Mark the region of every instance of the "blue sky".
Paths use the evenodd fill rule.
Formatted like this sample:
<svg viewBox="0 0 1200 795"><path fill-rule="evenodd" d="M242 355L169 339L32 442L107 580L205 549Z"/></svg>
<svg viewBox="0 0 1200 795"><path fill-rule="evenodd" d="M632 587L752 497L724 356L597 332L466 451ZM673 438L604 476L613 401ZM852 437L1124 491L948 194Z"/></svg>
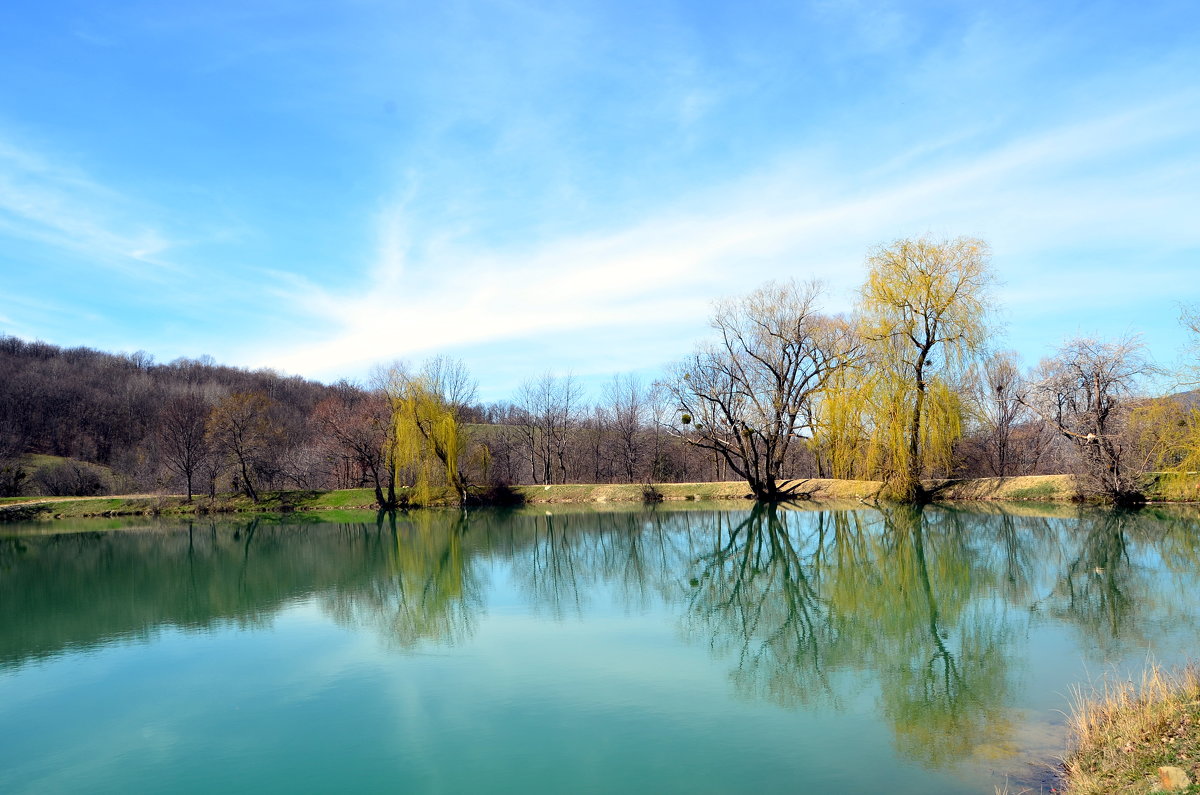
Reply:
<svg viewBox="0 0 1200 795"><path fill-rule="evenodd" d="M147 350L160 361L210 354L220 361L329 379L360 378L377 362L445 353L466 359L489 399L503 397L523 379L551 369L597 380L619 371L656 372L702 337L711 301L772 279L821 277L831 312L851 307L870 247L901 237L971 235L991 243L1009 345L1033 363L1071 335L1142 333L1157 359L1168 363L1183 343L1177 305L1200 300L1200 9L1194 2L985 3L355 2L70 2L6 3L0 18L0 333L115 351Z"/></svg>

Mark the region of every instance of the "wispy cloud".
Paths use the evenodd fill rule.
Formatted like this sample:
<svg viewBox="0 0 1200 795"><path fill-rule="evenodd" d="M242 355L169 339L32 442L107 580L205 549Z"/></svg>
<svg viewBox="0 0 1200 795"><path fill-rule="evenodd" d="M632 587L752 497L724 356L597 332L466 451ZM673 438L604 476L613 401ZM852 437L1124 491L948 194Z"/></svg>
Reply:
<svg viewBox="0 0 1200 795"><path fill-rule="evenodd" d="M675 357L701 327L712 297L748 289L768 278L819 276L832 283L834 308L848 308L867 247L901 236L925 233L979 235L993 241L997 266L1012 301L1041 302L1058 243L1091 241L1097 246L1140 246L1150 239L1172 250L1200 245L1200 231L1189 221L1200 197L1194 176L1153 161L1158 148L1189 144L1200 132L1198 96L1190 93L1135 109L1049 130L983 150L972 157L918 151L903 168L866 187L815 169L809 157L693 198L628 228L535 243L503 252L448 243L413 260L404 204L378 216L378 256L363 278L336 289L295 281L285 294L325 324L326 338L314 344L260 349L252 357L297 373L328 374L380 360L504 343L570 339L591 349L623 346L622 357L632 369ZM1087 284L1091 301L1120 301L1129 294L1128 286L1111 279ZM1102 175L1112 161L1143 163L1143 171L1106 187ZM795 185L821 185L789 200ZM1062 282L1081 279L1078 269L1063 273Z"/></svg>
<svg viewBox="0 0 1200 795"><path fill-rule="evenodd" d="M527 0L475 5L241 5L220 0L201 6L82 10L67 36L51 34L54 12L26 4L6 57L27 75L6 98L0 129L0 239L11 292L60 299L64 318L10 301L0 304L6 330L53 329L56 343L150 348L161 357L210 352L231 363L273 366L317 377L359 376L377 361L444 351L464 356L489 385L545 370L651 369L679 355L703 334L710 301L774 278L820 276L830 282L830 309L849 308L868 247L913 234L977 235L991 241L1007 300L1030 340L1086 323L1083 307L1150 312L1162 289L1195 301L1196 206L1200 206L1200 110L1189 76L1197 64L1186 7L1158 2L1083 17L1051 4L913 6L882 0L798 3L769 10L598 2L559 7ZM77 125L49 107L71 105Z"/></svg>
<svg viewBox="0 0 1200 795"><path fill-rule="evenodd" d="M0 133L0 233L84 254L98 265L124 273L163 279L163 271L178 273L179 269L164 258L173 243L160 228L139 219L147 211L130 198L75 169L49 159L41 153L14 142Z"/></svg>

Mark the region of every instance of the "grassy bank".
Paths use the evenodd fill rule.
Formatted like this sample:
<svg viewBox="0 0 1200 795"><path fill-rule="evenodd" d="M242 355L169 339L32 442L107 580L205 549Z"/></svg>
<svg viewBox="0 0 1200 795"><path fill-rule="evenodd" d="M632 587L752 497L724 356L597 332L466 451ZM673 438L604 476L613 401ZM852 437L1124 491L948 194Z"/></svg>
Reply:
<svg viewBox="0 0 1200 795"><path fill-rule="evenodd" d="M7 498L0 501L0 521L75 518L94 516L195 515L250 512L281 513L355 509L372 510L377 507L371 489L327 491L286 491L265 493L257 504L242 495L220 495L215 498L197 497L190 504L179 495L136 495L86 498L54 497ZM513 487L516 494L527 504L636 504L645 501L643 484L556 484ZM655 484L655 488L667 502L691 501L700 502L748 499L748 485L740 482ZM872 481L803 480L793 482L798 492L811 499L826 501L873 499L881 485ZM435 494L430 507L453 505L453 495L448 492Z"/></svg>
<svg viewBox="0 0 1200 795"><path fill-rule="evenodd" d="M283 491L266 493L257 504L242 495L220 495L215 498L198 497L190 504L180 495L132 495L82 498L60 497L29 497L0 499L0 521L96 516L183 515L251 512L266 513L343 510L373 510L376 506L371 489L326 491ZM936 501L996 501L1038 503L1071 501L1077 492L1072 475L1049 475L938 481L927 484ZM645 487L640 484L558 484L516 486L513 490L528 504L557 503L642 503ZM825 479L804 479L787 482L801 496L818 501L872 501L879 496L881 482ZM665 501L741 500L749 497L747 484L739 482L655 484L655 488ZM1194 483L1160 477L1153 482L1147 497L1152 500L1179 501L1195 492ZM453 504L453 496L449 493L435 494L432 506Z"/></svg>
<svg viewBox="0 0 1200 795"><path fill-rule="evenodd" d="M930 485L934 501L946 500L955 501L962 500L979 501L994 500L1017 501L1053 501L1074 499L1077 492L1076 481L1072 475L1036 475L1002 478L988 478L947 480Z"/></svg>
<svg viewBox="0 0 1200 795"><path fill-rule="evenodd" d="M1072 501L1077 497L1076 479L1069 475L1039 475L1001 478L963 479L928 482L927 486L936 501L994 501L1039 502ZM592 484L568 484L547 486L522 486L518 488L528 502L633 502L642 500L642 486L637 484L600 485ZM814 500L875 500L883 487L880 481L844 480L811 478L786 482L799 493ZM738 499L748 497L749 489L744 482L656 484L655 488L662 493L665 500L693 500Z"/></svg>
<svg viewBox="0 0 1200 795"><path fill-rule="evenodd" d="M243 495L219 495L215 498L197 497L190 503L180 495L136 495L85 498L63 497L0 498L0 521L24 521L36 519L58 519L103 516L132 516L149 515L180 516L250 512L263 513L320 512L339 510L375 510L377 506L371 488L327 491L286 491L265 493L257 504ZM549 486L517 486L514 491L528 504L612 503L621 504L644 502L644 487L639 484L562 484ZM745 483L700 483L696 484L667 484L656 486L667 501L702 501L742 499L748 492ZM448 492L435 494L430 507L453 505L453 495ZM860 489L830 488L825 496L834 497L845 491L860 491ZM872 489L861 489L864 495ZM407 496L403 489L398 495Z"/></svg>
<svg viewBox="0 0 1200 795"><path fill-rule="evenodd" d="M0 501L0 520L53 519L105 516L174 515L196 515L251 512L258 513L289 513L299 511L321 511L376 508L373 491L369 489L327 491L285 491L265 493L257 504L243 495L219 495L215 498L197 497L190 503L181 495L135 495L99 497L9 498Z"/></svg>
<svg viewBox="0 0 1200 795"><path fill-rule="evenodd" d="M528 503L599 502L643 502L644 485L638 484L560 484L562 485L518 486L518 490ZM707 483L670 483L653 485L666 501L700 501L750 498L750 491L745 481ZM812 499L870 499L877 493L881 485L878 481L851 481L820 479L786 481L801 494Z"/></svg>
<svg viewBox="0 0 1200 795"><path fill-rule="evenodd" d="M1173 676L1151 665L1139 686L1129 681L1107 683L1103 691L1093 696L1078 698L1071 721L1073 748L1064 761L1064 792L1070 795L1139 795L1159 789L1163 791L1200 793L1200 680L1200 671L1193 667ZM1166 784L1173 779L1176 785L1172 788Z"/></svg>

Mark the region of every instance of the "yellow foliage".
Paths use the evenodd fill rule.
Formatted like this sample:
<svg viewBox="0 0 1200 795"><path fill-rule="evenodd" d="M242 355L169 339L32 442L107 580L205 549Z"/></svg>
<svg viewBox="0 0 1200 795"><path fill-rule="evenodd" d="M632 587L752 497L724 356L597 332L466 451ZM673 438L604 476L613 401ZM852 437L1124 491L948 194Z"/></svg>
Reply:
<svg viewBox="0 0 1200 795"><path fill-rule="evenodd" d="M930 383L926 406L927 411L926 420L921 429L922 437L921 444L922 464L925 471L948 474L953 466L952 456L954 443L963 435L965 407L961 394L953 389L944 380L938 379Z"/></svg>
<svg viewBox="0 0 1200 795"><path fill-rule="evenodd" d="M1200 410L1187 406L1178 400L1169 398L1160 398L1142 403L1130 413L1129 428L1146 469L1175 473L1194 472L1200 469Z"/></svg>
<svg viewBox="0 0 1200 795"><path fill-rule="evenodd" d="M465 493L466 483L461 467L464 449L464 430L455 406L443 398L430 384L426 378L397 373L390 384L389 392L392 408L392 420L395 454L390 463L394 477L400 482L404 473L410 474L416 503L427 504L431 503L433 486L444 482L461 498Z"/></svg>
<svg viewBox="0 0 1200 795"><path fill-rule="evenodd" d="M960 365L982 345L987 334L988 291L992 281L988 246L983 241L967 238L944 241L923 238L915 240L901 240L870 255L867 281L862 289L863 307L863 332L868 338L899 343L899 349L920 348L926 341L938 346L940 355L948 366Z"/></svg>
<svg viewBox="0 0 1200 795"><path fill-rule="evenodd" d="M856 382L863 374L856 368L843 368L831 377L829 384L821 396L813 437L815 452L830 464L829 476L836 479L858 479L866 476L867 469L863 464L869 435L863 424L862 391Z"/></svg>
<svg viewBox="0 0 1200 795"><path fill-rule="evenodd" d="M868 473L887 481L895 495L908 496L918 494L921 474L935 470L950 471L953 445L963 432L965 404L953 383L981 349L988 333L989 293L992 281L986 243L968 238L941 241L924 239L898 241L871 254L867 279L862 289L860 332L867 345L866 374L855 379L851 406L862 414L861 424L868 438L865 457Z"/></svg>

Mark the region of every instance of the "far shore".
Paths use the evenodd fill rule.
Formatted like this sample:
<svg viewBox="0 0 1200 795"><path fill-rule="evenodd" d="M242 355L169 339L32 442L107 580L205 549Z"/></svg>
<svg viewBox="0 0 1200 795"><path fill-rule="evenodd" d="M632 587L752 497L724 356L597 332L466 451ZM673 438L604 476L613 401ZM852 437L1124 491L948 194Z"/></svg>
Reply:
<svg viewBox="0 0 1200 795"><path fill-rule="evenodd" d="M0 499L0 522L68 518L159 515L197 515L231 513L283 513L325 511L372 511L378 508L371 488L327 491L290 490L267 493L256 503L241 495L197 496L189 503L183 495L144 494L90 497L21 497ZM1021 503L1064 503L1078 500L1075 479L1069 475L1041 475L940 481L927 483L935 502L998 501ZM515 486L513 490L525 504L624 504L645 502L647 486L640 484L556 484ZM802 479L787 482L801 500L873 503L878 499L882 483L875 481ZM652 486L664 502L734 500L750 500L749 488L743 481L705 483L665 483ZM1148 494L1148 502L1193 502L1177 498L1181 488L1170 493L1165 489ZM449 505L450 499L436 500L428 508Z"/></svg>

